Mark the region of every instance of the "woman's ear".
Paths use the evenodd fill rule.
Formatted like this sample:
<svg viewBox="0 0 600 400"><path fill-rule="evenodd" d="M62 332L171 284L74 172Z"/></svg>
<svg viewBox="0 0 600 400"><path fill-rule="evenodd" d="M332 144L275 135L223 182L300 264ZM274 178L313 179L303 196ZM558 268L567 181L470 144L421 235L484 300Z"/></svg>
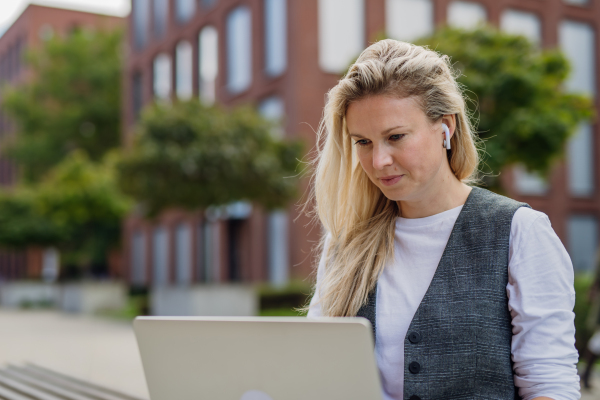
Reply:
<svg viewBox="0 0 600 400"><path fill-rule="evenodd" d="M450 136L451 137L453 136L456 128L456 115L454 114L443 115L441 123L445 123L449 130Z"/></svg>

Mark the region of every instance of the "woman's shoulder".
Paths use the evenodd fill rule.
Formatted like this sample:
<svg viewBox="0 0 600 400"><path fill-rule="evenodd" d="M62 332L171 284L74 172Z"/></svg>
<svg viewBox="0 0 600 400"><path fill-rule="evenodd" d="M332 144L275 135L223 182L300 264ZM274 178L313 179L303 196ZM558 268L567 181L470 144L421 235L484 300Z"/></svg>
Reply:
<svg viewBox="0 0 600 400"><path fill-rule="evenodd" d="M513 235L520 232L525 232L535 226L542 227L551 227L550 221L547 215L541 211L535 210L532 208L523 206L523 207L518 208L513 217L511 225L511 232Z"/></svg>

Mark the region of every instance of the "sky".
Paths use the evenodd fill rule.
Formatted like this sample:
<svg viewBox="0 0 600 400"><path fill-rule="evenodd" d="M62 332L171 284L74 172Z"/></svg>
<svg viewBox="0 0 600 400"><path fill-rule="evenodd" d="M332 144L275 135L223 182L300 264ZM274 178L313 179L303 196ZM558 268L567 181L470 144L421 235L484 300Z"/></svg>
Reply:
<svg viewBox="0 0 600 400"><path fill-rule="evenodd" d="M0 35L13 23L27 6L30 3L77 10L95 12L123 17L129 13L131 6L131 0L0 0Z"/></svg>

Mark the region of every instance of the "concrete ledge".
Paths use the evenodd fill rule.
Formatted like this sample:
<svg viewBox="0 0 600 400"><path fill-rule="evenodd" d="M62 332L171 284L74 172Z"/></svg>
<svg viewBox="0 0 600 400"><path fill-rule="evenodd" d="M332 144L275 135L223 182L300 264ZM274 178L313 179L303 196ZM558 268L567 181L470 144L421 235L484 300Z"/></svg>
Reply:
<svg viewBox="0 0 600 400"><path fill-rule="evenodd" d="M33 307L42 305L53 306L59 302L60 296L60 290L58 286L53 284L40 282L16 281L18 282L8 282L0 284L0 305L4 307L13 308L17 308L29 306Z"/></svg>
<svg viewBox="0 0 600 400"><path fill-rule="evenodd" d="M226 284L228 285L202 285L185 287L177 286L163 286L150 288L150 306L152 315L173 316L254 316L259 314L259 301L258 294L254 286L248 285Z"/></svg>
<svg viewBox="0 0 600 400"><path fill-rule="evenodd" d="M15 308L45 306L51 306L69 312L88 314L93 314L101 310L118 310L123 308L127 301L127 288L123 283L115 282L84 282L61 284L50 284L39 282L20 282L7 282L0 285L0 307Z"/></svg>
<svg viewBox="0 0 600 400"><path fill-rule="evenodd" d="M88 314L93 314L102 310L118 310L124 308L127 302L127 288L123 283L117 282L84 282L80 283L69 283L61 285L61 296L59 306L63 311L70 312Z"/></svg>

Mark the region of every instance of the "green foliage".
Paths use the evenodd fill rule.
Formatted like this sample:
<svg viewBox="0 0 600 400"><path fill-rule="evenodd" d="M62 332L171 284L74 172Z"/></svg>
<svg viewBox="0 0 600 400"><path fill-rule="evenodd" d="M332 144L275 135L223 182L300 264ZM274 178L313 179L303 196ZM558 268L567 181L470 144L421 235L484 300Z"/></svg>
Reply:
<svg viewBox="0 0 600 400"><path fill-rule="evenodd" d="M465 94L470 101L471 111L479 118L478 131L485 144L485 150L488 154L483 172L489 174L497 174L506 166L516 163L522 163L530 170L547 174L554 161L562 155L566 141L580 123L591 118L593 114L593 104L589 98L580 94L566 93L564 83L570 71L568 60L557 50L539 50L524 37L502 33L495 29L482 27L472 31L468 31L446 28L437 31L430 37L418 42L449 56L461 75L458 80L466 89Z"/></svg>
<svg viewBox="0 0 600 400"><path fill-rule="evenodd" d="M190 209L204 208L214 205L221 205L240 200L255 202L269 208L282 206L294 197L296 191L298 159L302 151L300 143L275 140L270 133L272 126L249 107L226 111L216 107L206 107L196 100L186 102L178 102L172 105L156 104L143 113L138 135L131 151L126 154L119 165L120 185L124 192L142 203L150 214L154 214L167 207L180 207Z"/></svg>
<svg viewBox="0 0 600 400"><path fill-rule="evenodd" d="M38 183L23 186L0 192L0 245L4 247L23 248L31 245L48 246L55 246L62 250L64 264L81 267L104 264L107 252L120 242L121 220L130 209L130 202L118 189L116 182L114 155L108 155L102 164L92 163L84 152L75 152L59 164Z"/></svg>
<svg viewBox="0 0 600 400"><path fill-rule="evenodd" d="M576 346L580 354L584 354L585 347L593 334L594 327L590 325L589 321L590 317L589 313L593 309L590 300L590 290L593 280L593 276L584 274L580 274L575 277L574 286L576 296L574 310L575 315L576 341Z"/></svg>
<svg viewBox="0 0 600 400"><path fill-rule="evenodd" d="M8 148L8 155L19 164L27 181L39 180L47 171L75 149L83 150L92 160L99 161L108 150L119 146L120 137L121 87L121 59L120 55L122 34L117 32L77 30L65 38L57 37L49 41L40 49L28 54L27 63L32 72L31 80L14 88L3 87L3 107L17 124L17 135Z"/></svg>

